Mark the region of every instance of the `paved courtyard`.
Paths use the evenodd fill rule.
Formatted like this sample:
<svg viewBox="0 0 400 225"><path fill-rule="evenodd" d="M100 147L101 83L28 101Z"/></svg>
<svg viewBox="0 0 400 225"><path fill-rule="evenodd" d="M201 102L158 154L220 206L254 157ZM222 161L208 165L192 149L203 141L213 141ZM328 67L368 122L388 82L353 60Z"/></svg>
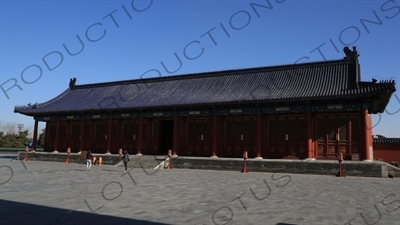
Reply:
<svg viewBox="0 0 400 225"><path fill-rule="evenodd" d="M12 155L0 155L0 224L17 224L82 225L93 224L122 225L145 224L149 225L180 224L198 225L209 224L262 224L283 225L316 224L400 224L400 179L368 178L347 177L339 178L331 176L255 173L244 174L239 172L175 169L146 170L137 165L128 172L123 174L123 168L106 165L92 167L91 171L86 171L85 165L31 161L26 162L14 160Z"/></svg>

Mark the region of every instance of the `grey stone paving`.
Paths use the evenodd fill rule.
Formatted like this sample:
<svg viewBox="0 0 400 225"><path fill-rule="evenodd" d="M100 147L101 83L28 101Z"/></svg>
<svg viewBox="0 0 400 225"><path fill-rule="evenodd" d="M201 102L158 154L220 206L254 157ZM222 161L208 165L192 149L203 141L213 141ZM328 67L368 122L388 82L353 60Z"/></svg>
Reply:
<svg viewBox="0 0 400 225"><path fill-rule="evenodd" d="M340 178L329 176L258 173L243 174L239 172L175 169L145 170L141 168L133 168L127 173L123 174L123 168L106 165L92 167L91 171L87 171L84 164L68 164L56 162L43 162L33 161L23 162L14 160L8 155L0 155L0 224L48 224L52 225L93 224L109 224L114 225L147 224L151 225L172 224L190 224L194 225L213 224L265 224L282 225L307 224L400 224L400 179L346 177Z"/></svg>

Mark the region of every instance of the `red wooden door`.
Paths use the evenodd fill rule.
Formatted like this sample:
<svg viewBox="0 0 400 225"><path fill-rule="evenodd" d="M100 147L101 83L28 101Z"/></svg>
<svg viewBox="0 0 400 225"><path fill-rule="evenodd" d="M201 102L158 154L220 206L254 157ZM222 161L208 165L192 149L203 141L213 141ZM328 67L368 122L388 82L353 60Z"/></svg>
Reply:
<svg viewBox="0 0 400 225"><path fill-rule="evenodd" d="M111 153L114 154L118 154L119 147L120 149L121 147L121 132L120 121L114 120L112 124L112 136L111 149Z"/></svg>
<svg viewBox="0 0 400 225"><path fill-rule="evenodd" d="M145 120L143 120L142 137L142 148L141 150L142 154L148 154L149 149L150 150L148 146L149 145L148 140L149 142L149 139L147 135L147 121Z"/></svg>
<svg viewBox="0 0 400 225"><path fill-rule="evenodd" d="M92 146L93 132L93 122L91 121L85 121L84 128L84 137L81 138L84 138L84 149L85 151L89 150L93 150Z"/></svg>
<svg viewBox="0 0 400 225"><path fill-rule="evenodd" d="M211 119L188 119L187 124L187 155L192 156L200 156L207 157L211 156Z"/></svg>
<svg viewBox="0 0 400 225"><path fill-rule="evenodd" d="M66 152L69 144L68 142L70 133L69 130L69 122L60 122L59 133L59 146L58 151L62 152Z"/></svg>
<svg viewBox="0 0 400 225"><path fill-rule="evenodd" d="M152 150L151 154L159 154L160 150L160 121L158 120L154 120L153 123L153 135Z"/></svg>
<svg viewBox="0 0 400 225"><path fill-rule="evenodd" d="M71 148L71 152L77 152L79 151L81 134L81 121L72 121L71 123L70 130L70 134L69 147Z"/></svg>
<svg viewBox="0 0 400 225"><path fill-rule="evenodd" d="M226 149L225 156L239 158L243 157L243 151L248 151L248 157L252 158L256 156L256 118L226 118Z"/></svg>
<svg viewBox="0 0 400 225"><path fill-rule="evenodd" d="M94 151L98 153L104 153L106 152L107 144L108 125L108 121L96 121L95 124L95 130Z"/></svg>
<svg viewBox="0 0 400 225"><path fill-rule="evenodd" d="M127 120L122 122L122 148L132 154L133 153L137 153L138 136L139 132L139 126L138 121L134 120Z"/></svg>
<svg viewBox="0 0 400 225"><path fill-rule="evenodd" d="M57 122L56 121L52 121L50 122L46 122L48 123L46 127L47 139L45 141L45 151L53 151L57 148L56 145L57 124Z"/></svg>
<svg viewBox="0 0 400 225"><path fill-rule="evenodd" d="M306 158L306 140L305 117L301 116L284 116L280 117L269 117L268 122L268 150L267 158L292 158L297 159Z"/></svg>

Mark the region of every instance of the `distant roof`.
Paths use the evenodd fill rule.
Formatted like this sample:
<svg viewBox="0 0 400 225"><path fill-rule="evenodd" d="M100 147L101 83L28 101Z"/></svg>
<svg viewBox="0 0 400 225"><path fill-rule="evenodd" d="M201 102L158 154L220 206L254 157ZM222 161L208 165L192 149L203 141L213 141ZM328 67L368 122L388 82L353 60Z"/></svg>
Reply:
<svg viewBox="0 0 400 225"><path fill-rule="evenodd" d="M361 82L358 66L358 61L354 61L345 59L307 63L231 70L184 75L120 81L115 82L75 85L76 79L71 79L70 87L58 96L46 102L33 105L15 107L15 112L31 116L59 113L68 113L123 110L142 110L154 108L219 105L224 104L233 104L291 102L337 99L357 99L361 98L370 99L371 105L369 109L370 113L383 112L392 94L395 90L395 81L375 82Z"/></svg>
<svg viewBox="0 0 400 225"><path fill-rule="evenodd" d="M400 144L400 138L373 138L373 143L376 144Z"/></svg>

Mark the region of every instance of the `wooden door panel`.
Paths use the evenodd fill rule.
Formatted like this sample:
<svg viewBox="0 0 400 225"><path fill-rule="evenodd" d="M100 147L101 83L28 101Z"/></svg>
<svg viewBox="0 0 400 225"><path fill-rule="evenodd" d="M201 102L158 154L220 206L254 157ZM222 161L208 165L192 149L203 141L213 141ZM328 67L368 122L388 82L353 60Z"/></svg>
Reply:
<svg viewBox="0 0 400 225"><path fill-rule="evenodd" d="M138 149L137 148L138 137L139 131L139 121L135 120L128 120L122 122L122 148L127 151L132 153L136 153Z"/></svg>
<svg viewBox="0 0 400 225"><path fill-rule="evenodd" d="M112 126L112 132L111 149L111 153L117 154L119 150L120 147L121 149L121 134L120 121L113 121Z"/></svg>
<svg viewBox="0 0 400 225"><path fill-rule="evenodd" d="M317 142L317 158L324 159L336 159L338 154L341 152L343 155L344 159L351 159L352 153L359 153L359 116L355 114L351 115L334 115L322 116L324 115L317 116L316 126Z"/></svg>
<svg viewBox="0 0 400 225"><path fill-rule="evenodd" d="M57 122L53 121L55 122L46 122L48 123L46 133L48 132L48 137L45 143L46 148L45 151L54 151L56 148L56 140L57 126Z"/></svg>
<svg viewBox="0 0 400 225"><path fill-rule="evenodd" d="M211 119L188 119L187 124L187 153L188 155L208 157L211 156Z"/></svg>
<svg viewBox="0 0 400 225"><path fill-rule="evenodd" d="M279 117L269 117L268 122L268 158L305 158L307 153L306 152L306 130L305 117L301 116L283 116Z"/></svg>
<svg viewBox="0 0 400 225"><path fill-rule="evenodd" d="M278 137L277 135L278 153L278 157L282 157L286 156L287 149L286 148L286 118L282 117L276 119L278 124L276 130L277 128ZM271 131L274 132L276 131Z"/></svg>
<svg viewBox="0 0 400 225"><path fill-rule="evenodd" d="M70 142L69 147L71 148L71 152L77 152L79 151L81 134L81 122L79 121L73 121L72 123L71 121L70 136Z"/></svg>
<svg viewBox="0 0 400 225"><path fill-rule="evenodd" d="M60 122L59 133L59 146L58 151L66 152L67 148L68 148L69 130L68 122Z"/></svg>
<svg viewBox="0 0 400 225"><path fill-rule="evenodd" d="M152 154L159 154L160 150L160 122L159 120L155 120L153 124L153 143Z"/></svg>
<svg viewBox="0 0 400 225"><path fill-rule="evenodd" d="M142 148L141 150L143 154L147 154L147 143L148 141L146 133L147 135L147 123L144 119L143 123L142 132Z"/></svg>
<svg viewBox="0 0 400 225"><path fill-rule="evenodd" d="M96 121L95 124L95 152L102 153L106 151L107 146L107 142L108 136L107 138L108 130L108 121Z"/></svg>
<svg viewBox="0 0 400 225"><path fill-rule="evenodd" d="M93 125L92 121L87 121L85 122L84 135L85 136L84 143L84 150L93 150L92 141L94 139L93 134Z"/></svg>
<svg viewBox="0 0 400 225"><path fill-rule="evenodd" d="M243 157L243 152L247 150L249 158L256 157L256 122L255 118L227 118L226 121L226 132L225 130L226 136L226 151L225 155L228 157L232 157L239 158Z"/></svg>

